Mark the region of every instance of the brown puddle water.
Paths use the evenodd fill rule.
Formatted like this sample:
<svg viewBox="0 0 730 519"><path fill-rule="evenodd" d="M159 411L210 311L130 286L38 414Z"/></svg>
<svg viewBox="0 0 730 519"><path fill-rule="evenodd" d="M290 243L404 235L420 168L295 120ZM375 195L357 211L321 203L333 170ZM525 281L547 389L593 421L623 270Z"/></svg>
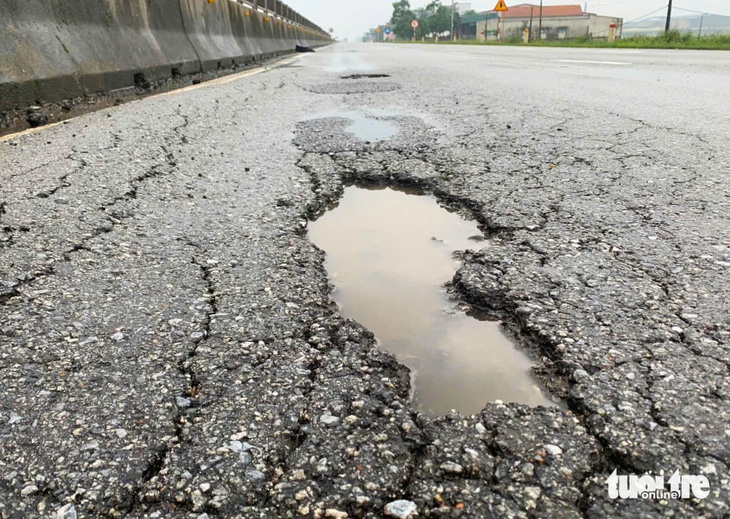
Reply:
<svg viewBox="0 0 730 519"><path fill-rule="evenodd" d="M497 400L547 406L556 405L542 389L531 370L532 362L503 332L497 322L475 319L458 310L454 301L449 299L443 284L452 278L459 265L453 256L453 251L478 248L469 238L481 234L476 224L444 209L431 197L414 195L390 189L367 189L348 187L337 206L309 225L309 233L313 242L326 253L326 267L336 288L333 296L343 315L357 320L376 335L382 348L392 353L414 373L415 403L428 413L439 415L455 409L464 414L478 413L488 402Z"/></svg>

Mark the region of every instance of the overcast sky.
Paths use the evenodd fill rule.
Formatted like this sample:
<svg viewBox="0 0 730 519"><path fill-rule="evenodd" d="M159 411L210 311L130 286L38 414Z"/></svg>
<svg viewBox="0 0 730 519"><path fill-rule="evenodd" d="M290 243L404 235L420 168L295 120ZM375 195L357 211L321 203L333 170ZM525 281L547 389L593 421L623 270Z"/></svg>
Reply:
<svg viewBox="0 0 730 519"><path fill-rule="evenodd" d="M327 30L334 28L336 37L354 39L360 37L370 28L389 21L392 11L393 0L284 0L288 5ZM668 4L667 0L588 0L588 11L607 15L623 17L627 21L638 17ZM730 15L730 0L674 0L675 8L683 8L719 14ZM484 11L494 7L496 0L471 0L472 6L476 11ZM584 1L558 0L544 0L544 5L558 5L582 3ZM424 7L430 0L410 0L411 7ZM528 2L507 0L507 5L515 5ZM677 9L676 14L690 14ZM450 0L441 0L446 5L450 5ZM540 3L538 0L529 3Z"/></svg>

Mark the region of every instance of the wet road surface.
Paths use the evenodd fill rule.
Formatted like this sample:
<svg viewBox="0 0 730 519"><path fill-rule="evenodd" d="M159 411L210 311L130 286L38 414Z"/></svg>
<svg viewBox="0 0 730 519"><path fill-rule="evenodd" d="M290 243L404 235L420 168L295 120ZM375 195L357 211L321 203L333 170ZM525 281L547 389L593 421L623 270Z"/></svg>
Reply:
<svg viewBox="0 0 730 519"><path fill-rule="evenodd" d="M89 114L57 126L0 141L0 517L171 517L379 517L416 508L421 517L722 517L729 505L730 227L728 124L726 101L730 54L722 52L337 45L255 76L240 77ZM499 317L552 396L565 399L565 408L491 403L475 414L432 416L411 402L411 373L361 324L340 314L331 294L324 253L311 242L306 228L353 184L416 188L479 223L486 240L474 243L452 270L453 293L462 303ZM707 475L712 489L707 499L609 500L606 479L616 468L622 475L661 471ZM383 140L364 134L377 120L398 129ZM390 77L345 79L341 76L375 73Z"/></svg>

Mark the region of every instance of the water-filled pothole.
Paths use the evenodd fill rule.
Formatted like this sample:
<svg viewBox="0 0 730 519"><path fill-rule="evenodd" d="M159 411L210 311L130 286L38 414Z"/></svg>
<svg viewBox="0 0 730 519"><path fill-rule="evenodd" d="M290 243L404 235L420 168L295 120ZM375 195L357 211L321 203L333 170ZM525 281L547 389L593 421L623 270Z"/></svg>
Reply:
<svg viewBox="0 0 730 519"><path fill-rule="evenodd" d="M458 303L449 298L443 283L452 278L458 264L452 252L475 247L473 237L480 234L476 224L442 208L433 198L389 189L366 189L349 186L337 206L309 225L309 233L314 243L326 252L326 266L336 290L333 296L343 314L356 320L372 331L385 349L411 368L414 375L414 401L424 410L433 414L443 414L452 409L468 414L479 412L488 402L498 400L536 405L554 405L531 370L532 362L503 332L499 323L471 317L458 309Z"/></svg>
<svg viewBox="0 0 730 519"><path fill-rule="evenodd" d="M368 142L373 142L386 140L395 135L398 130L397 125L391 121L385 119L368 116L358 112L342 112L339 115L352 121L346 130L362 140Z"/></svg>

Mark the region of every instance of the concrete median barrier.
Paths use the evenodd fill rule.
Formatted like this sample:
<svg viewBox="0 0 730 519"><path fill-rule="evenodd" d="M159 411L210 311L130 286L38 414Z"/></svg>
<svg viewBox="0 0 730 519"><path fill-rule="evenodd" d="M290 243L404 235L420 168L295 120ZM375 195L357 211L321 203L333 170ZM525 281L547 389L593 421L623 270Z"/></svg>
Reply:
<svg viewBox="0 0 730 519"><path fill-rule="evenodd" d="M184 28L200 60L203 72L232 66L250 56L250 51L243 42L239 40L233 29L239 27L236 23L237 11L243 11L242 6L228 1L219 1L213 4L196 0L180 0ZM247 35L243 34L241 40L245 39Z"/></svg>
<svg viewBox="0 0 730 519"><path fill-rule="evenodd" d="M219 0L212 4L204 0L3 0L0 4L0 19L4 22L0 38L0 111L22 109L30 105L52 102L135 86L135 80L146 82L199 72L207 72L291 52L303 41L314 47L330 43L328 35L289 22L230 0Z"/></svg>

